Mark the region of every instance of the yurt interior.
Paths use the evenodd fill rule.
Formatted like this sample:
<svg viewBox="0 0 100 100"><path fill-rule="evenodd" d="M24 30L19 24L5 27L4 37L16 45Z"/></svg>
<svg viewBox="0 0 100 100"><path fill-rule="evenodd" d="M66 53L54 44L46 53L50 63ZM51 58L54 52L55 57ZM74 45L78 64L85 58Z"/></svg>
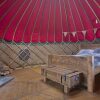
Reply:
<svg viewBox="0 0 100 100"><path fill-rule="evenodd" d="M100 100L100 0L0 0L0 100L86 100Z"/></svg>

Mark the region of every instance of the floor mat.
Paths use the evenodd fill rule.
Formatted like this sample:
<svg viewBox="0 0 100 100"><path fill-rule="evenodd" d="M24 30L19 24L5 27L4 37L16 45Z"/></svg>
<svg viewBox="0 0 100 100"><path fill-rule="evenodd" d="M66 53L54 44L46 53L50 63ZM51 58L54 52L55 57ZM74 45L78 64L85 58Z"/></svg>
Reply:
<svg viewBox="0 0 100 100"><path fill-rule="evenodd" d="M15 78L11 76L1 76L0 79L0 86L2 86L8 83L9 82L13 79Z"/></svg>

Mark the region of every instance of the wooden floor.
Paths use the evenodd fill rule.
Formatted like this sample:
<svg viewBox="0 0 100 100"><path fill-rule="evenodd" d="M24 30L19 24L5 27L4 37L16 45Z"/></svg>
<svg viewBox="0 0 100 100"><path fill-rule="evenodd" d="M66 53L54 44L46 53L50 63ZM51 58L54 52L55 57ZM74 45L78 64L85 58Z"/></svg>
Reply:
<svg viewBox="0 0 100 100"><path fill-rule="evenodd" d="M0 88L0 100L100 100L100 91L99 89L96 93L92 94L88 93L85 89L79 89L71 92L70 95L67 95L63 93L63 87L58 84L55 83L51 81L47 81L47 83L44 83L42 80L42 76L40 74L40 68L38 67L36 67L34 68L20 69L13 72L12 75L13 77L14 75L15 79L9 83L4 86Z"/></svg>

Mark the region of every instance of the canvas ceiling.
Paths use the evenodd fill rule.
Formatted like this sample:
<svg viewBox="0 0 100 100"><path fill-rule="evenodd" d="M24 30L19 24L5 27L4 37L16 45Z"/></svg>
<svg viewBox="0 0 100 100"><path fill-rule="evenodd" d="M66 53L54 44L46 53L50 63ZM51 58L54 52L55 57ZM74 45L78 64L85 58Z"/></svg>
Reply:
<svg viewBox="0 0 100 100"><path fill-rule="evenodd" d="M30 43L45 43L50 42L48 43L55 42L74 42L86 40L91 41L95 39L96 38L100 38L100 0L0 0L0 39L3 40L10 41L12 42L13 41L17 43L19 42Z"/></svg>

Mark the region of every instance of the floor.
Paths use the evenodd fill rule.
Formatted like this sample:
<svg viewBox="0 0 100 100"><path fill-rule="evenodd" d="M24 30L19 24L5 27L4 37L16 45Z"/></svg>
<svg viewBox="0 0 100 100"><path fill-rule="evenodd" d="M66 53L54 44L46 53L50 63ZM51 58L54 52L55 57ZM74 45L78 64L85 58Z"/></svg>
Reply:
<svg viewBox="0 0 100 100"><path fill-rule="evenodd" d="M34 67L36 68L31 68L19 69L13 72L12 75L13 76L16 78L4 86L0 88L0 100L100 100L100 90L97 91L93 94L87 93L89 92L85 91L87 90L82 88L77 90L72 91L69 95L64 94L63 91L63 87L61 86L60 85L48 80L45 84L42 80L42 77L40 73L40 68L38 67ZM98 84L99 86L99 83Z"/></svg>

